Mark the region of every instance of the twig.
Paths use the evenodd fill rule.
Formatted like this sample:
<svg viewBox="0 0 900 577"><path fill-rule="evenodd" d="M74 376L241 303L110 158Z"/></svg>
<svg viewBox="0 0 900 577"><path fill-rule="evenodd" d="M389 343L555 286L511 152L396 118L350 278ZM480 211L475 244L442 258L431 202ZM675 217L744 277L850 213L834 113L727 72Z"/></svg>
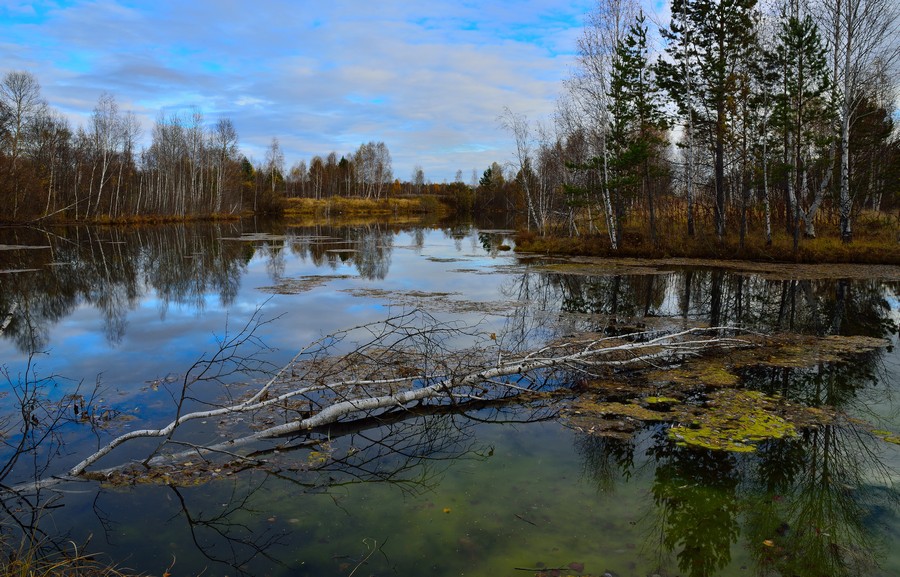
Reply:
<svg viewBox="0 0 900 577"><path fill-rule="evenodd" d="M366 563L371 556L378 550L377 545L377 540L374 540L375 546L370 548L368 542L368 538L364 538L363 542L369 550L369 552L354 568L348 575L348 577L352 577L361 566Z"/></svg>

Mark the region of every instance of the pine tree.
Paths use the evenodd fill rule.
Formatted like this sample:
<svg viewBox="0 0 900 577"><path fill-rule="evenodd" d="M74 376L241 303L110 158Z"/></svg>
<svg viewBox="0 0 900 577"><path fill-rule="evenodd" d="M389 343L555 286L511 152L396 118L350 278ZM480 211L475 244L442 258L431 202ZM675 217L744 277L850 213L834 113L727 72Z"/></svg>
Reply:
<svg viewBox="0 0 900 577"><path fill-rule="evenodd" d="M775 96L774 126L781 132L784 145L788 205L791 213L791 228L794 238L794 251L798 250L801 222L806 221L806 235L814 236L814 216L824 198L824 194L831 176L830 131L834 117L834 110L829 98L830 90L825 52L817 27L809 15L802 18L795 13L784 15L775 50L769 55L779 76L780 91ZM820 175L818 187L812 181L811 172L817 168Z"/></svg>
<svg viewBox="0 0 900 577"><path fill-rule="evenodd" d="M652 79L646 28L644 14L641 10L624 38L619 43L614 57L610 86L610 138L611 163L615 177L618 205L621 206L623 191L631 190L647 199L650 238L655 247L657 240L654 177L657 172L652 164L665 142L666 125L660 101L660 90Z"/></svg>
<svg viewBox="0 0 900 577"><path fill-rule="evenodd" d="M681 111L699 129L704 131L713 156L713 170L715 194L715 226L717 234L721 239L725 234L725 155L735 116L734 99L741 76L734 72L739 64L749 56L755 44L756 26L756 0L675 0L672 5L673 23L664 35L670 41L667 51L672 61L661 65L659 69L663 84Z"/></svg>

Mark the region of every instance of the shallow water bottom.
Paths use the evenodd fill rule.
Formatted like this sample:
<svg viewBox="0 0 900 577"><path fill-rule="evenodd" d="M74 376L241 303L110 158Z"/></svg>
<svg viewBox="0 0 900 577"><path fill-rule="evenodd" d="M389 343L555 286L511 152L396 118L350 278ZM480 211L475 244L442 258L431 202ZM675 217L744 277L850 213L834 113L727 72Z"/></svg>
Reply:
<svg viewBox="0 0 900 577"><path fill-rule="evenodd" d="M455 576L602 575L637 576L782 574L777 571L809 565L800 575L850 575L850 567L872 576L898 575L900 556L888 546L898 538L897 492L883 487L867 487L844 493L843 516L817 510L806 494L810 487L772 492L761 490L754 469L760 458L713 455L668 447L659 433L650 428L633 443L586 437L553 421L510 424L477 424L461 416L357 434L347 443L333 443L330 460L314 472L274 474L255 471L193 487L140 487L72 496L64 510L53 515L58 525L68 518L85 521L70 529L76 541L93 532L94 546L134 569L152 574L193 575L414 575ZM830 529L805 527L810 515L829 520ZM835 505L830 496L821 507ZM292 459L314 458L297 453Z"/></svg>

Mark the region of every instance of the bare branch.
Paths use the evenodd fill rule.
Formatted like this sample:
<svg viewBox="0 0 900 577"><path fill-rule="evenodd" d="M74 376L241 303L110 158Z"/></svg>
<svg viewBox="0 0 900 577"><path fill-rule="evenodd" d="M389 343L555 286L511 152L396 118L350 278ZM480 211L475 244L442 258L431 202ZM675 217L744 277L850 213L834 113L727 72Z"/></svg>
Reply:
<svg viewBox="0 0 900 577"><path fill-rule="evenodd" d="M695 328L669 334L637 333L613 338L599 334L551 343L537 350L516 356L510 354L499 357L482 345L462 350L450 350L448 342L465 336L480 339L476 327L440 322L419 310L396 315L380 323L362 325L324 337L306 347L247 399L220 407L180 414L164 428L133 431L119 436L72 468L68 475L75 477L119 446L137 438L164 437L168 443L178 427L187 421L275 411L283 415L283 422L259 427L257 431L213 444L190 443L188 451L172 454L151 454L143 463L150 467L196 455L235 454L236 449L264 441L311 431L351 416L359 418L387 411L404 410L418 402L454 403L472 399L507 397L538 389L546 382L562 382L566 374L666 361L672 362L708 349L749 346L748 341L722 335L731 328ZM346 344L354 335L362 335L351 351L342 355L329 354L336 346Z"/></svg>

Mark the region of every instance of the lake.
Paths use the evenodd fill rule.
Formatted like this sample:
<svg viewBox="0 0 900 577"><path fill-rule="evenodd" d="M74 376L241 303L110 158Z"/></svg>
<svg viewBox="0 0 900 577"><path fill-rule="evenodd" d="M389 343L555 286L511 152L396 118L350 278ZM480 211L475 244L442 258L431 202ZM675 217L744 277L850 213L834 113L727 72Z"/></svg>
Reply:
<svg viewBox="0 0 900 577"><path fill-rule="evenodd" d="M900 436L900 273L896 267L805 267L555 258L515 253L512 231L464 223L289 226L282 223L240 222L131 228L0 229L0 357L4 371L0 412L4 446L0 459L4 498L2 532L9 543L28 536L42 551L71 550L71 545L139 572L179 575L515 575L724 576L766 575L887 577L900 574L900 445L886 441ZM738 326L758 334L779 333L802 344L829 335L878 337L889 344L835 361L816 357L810 364L742 366L739 389L758 392L829 414L822 422L785 438L754 441L752 453L709 450L673 441L667 422L620 419L624 426L597 433L565 411L587 379L547 382L538 395L515 402L473 402L344 423L260 452L269 465L173 471L170 483L78 481L15 494L9 488L63 472L119 433L163 425L174 417L181 383L233 337L242 365L216 364L217 378L195 382L185 407L198 408L244 397L307 344L347 328L371 325L328 342L328 354L347 354L371 338L389 317L414 326L452 327L438 339L425 341L436 363L452 364L458 351L495 346L498 354L515 354L570 335L674 331L698 325ZM178 438L185 443L213 443L258 424L211 419L186 425ZM120 446L94 469L142 459L160 443L142 440ZM686 403L710 404L704 383L691 383ZM619 389L644 377L621 370L615 376Z"/></svg>

